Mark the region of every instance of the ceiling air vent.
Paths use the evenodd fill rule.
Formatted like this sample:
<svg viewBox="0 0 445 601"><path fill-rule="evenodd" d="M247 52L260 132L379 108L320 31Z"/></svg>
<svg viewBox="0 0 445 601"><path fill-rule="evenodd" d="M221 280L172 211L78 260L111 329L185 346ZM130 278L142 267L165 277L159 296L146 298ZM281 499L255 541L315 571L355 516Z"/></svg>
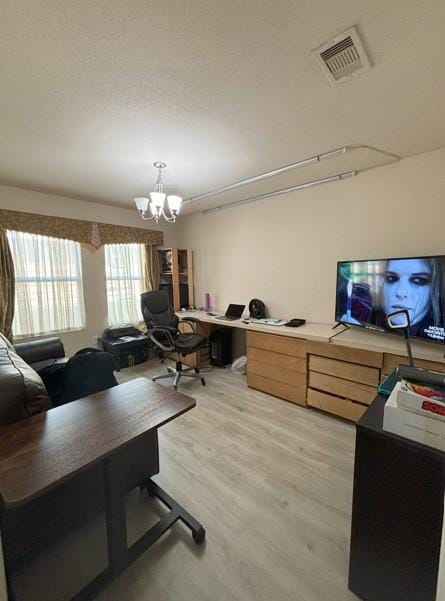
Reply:
<svg viewBox="0 0 445 601"><path fill-rule="evenodd" d="M312 51L312 53L316 59L322 70L332 85L346 81L352 77L369 69L370 63L358 34L356 28L352 27L340 35Z"/></svg>

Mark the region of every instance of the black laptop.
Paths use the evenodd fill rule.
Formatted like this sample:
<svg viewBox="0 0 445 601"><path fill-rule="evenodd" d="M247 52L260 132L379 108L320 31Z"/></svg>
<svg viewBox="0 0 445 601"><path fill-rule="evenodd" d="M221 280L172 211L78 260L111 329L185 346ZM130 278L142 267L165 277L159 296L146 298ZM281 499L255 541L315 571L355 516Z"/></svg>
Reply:
<svg viewBox="0 0 445 601"><path fill-rule="evenodd" d="M240 319L245 308L245 305L231 304L229 304L229 305L224 316L217 316L217 319L234 320Z"/></svg>

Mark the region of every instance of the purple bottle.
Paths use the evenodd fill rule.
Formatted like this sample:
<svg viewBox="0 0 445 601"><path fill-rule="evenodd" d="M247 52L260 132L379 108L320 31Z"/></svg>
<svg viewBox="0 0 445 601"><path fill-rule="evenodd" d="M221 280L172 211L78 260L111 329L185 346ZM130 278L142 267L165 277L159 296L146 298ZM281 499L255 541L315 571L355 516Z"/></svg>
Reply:
<svg viewBox="0 0 445 601"><path fill-rule="evenodd" d="M206 313L210 313L212 310L211 301L211 297L210 293L205 293L204 300L204 309Z"/></svg>

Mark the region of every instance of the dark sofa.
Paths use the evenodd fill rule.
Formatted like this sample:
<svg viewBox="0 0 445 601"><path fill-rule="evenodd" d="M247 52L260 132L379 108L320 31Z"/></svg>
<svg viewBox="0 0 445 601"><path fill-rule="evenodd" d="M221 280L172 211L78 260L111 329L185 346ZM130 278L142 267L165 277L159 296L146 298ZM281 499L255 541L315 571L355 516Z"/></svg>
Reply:
<svg viewBox="0 0 445 601"><path fill-rule="evenodd" d="M15 350L5 337L0 334L0 388L1 392L0 403L0 425L4 425L49 409L53 406L50 398L40 377Z"/></svg>
<svg viewBox="0 0 445 601"><path fill-rule="evenodd" d="M34 500L23 507L5 512L1 515L3 544L7 569L14 589L14 583L20 582L20 569L47 548L58 544L61 539L96 515L103 509L103 477L100 465L96 465L69 480L63 485ZM0 333L0 431L10 423L42 411L56 411L42 380L35 370L26 363L23 356L31 358L33 364L52 360L47 355L49 346L40 341L41 356L38 351L39 344L31 343L32 349L26 349L26 343L17 347L22 356L17 353L15 349ZM126 473L127 489L131 490L159 471L157 432L149 432L128 449L123 459L123 467Z"/></svg>

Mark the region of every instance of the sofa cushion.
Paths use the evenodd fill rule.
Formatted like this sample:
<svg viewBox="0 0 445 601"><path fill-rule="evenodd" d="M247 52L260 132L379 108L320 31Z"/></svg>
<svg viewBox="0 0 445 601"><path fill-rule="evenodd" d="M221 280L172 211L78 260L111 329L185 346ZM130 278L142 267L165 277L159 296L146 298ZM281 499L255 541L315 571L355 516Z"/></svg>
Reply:
<svg viewBox="0 0 445 601"><path fill-rule="evenodd" d="M4 425L46 410L52 407L51 400L39 375L19 356L6 338L0 332L0 424Z"/></svg>

